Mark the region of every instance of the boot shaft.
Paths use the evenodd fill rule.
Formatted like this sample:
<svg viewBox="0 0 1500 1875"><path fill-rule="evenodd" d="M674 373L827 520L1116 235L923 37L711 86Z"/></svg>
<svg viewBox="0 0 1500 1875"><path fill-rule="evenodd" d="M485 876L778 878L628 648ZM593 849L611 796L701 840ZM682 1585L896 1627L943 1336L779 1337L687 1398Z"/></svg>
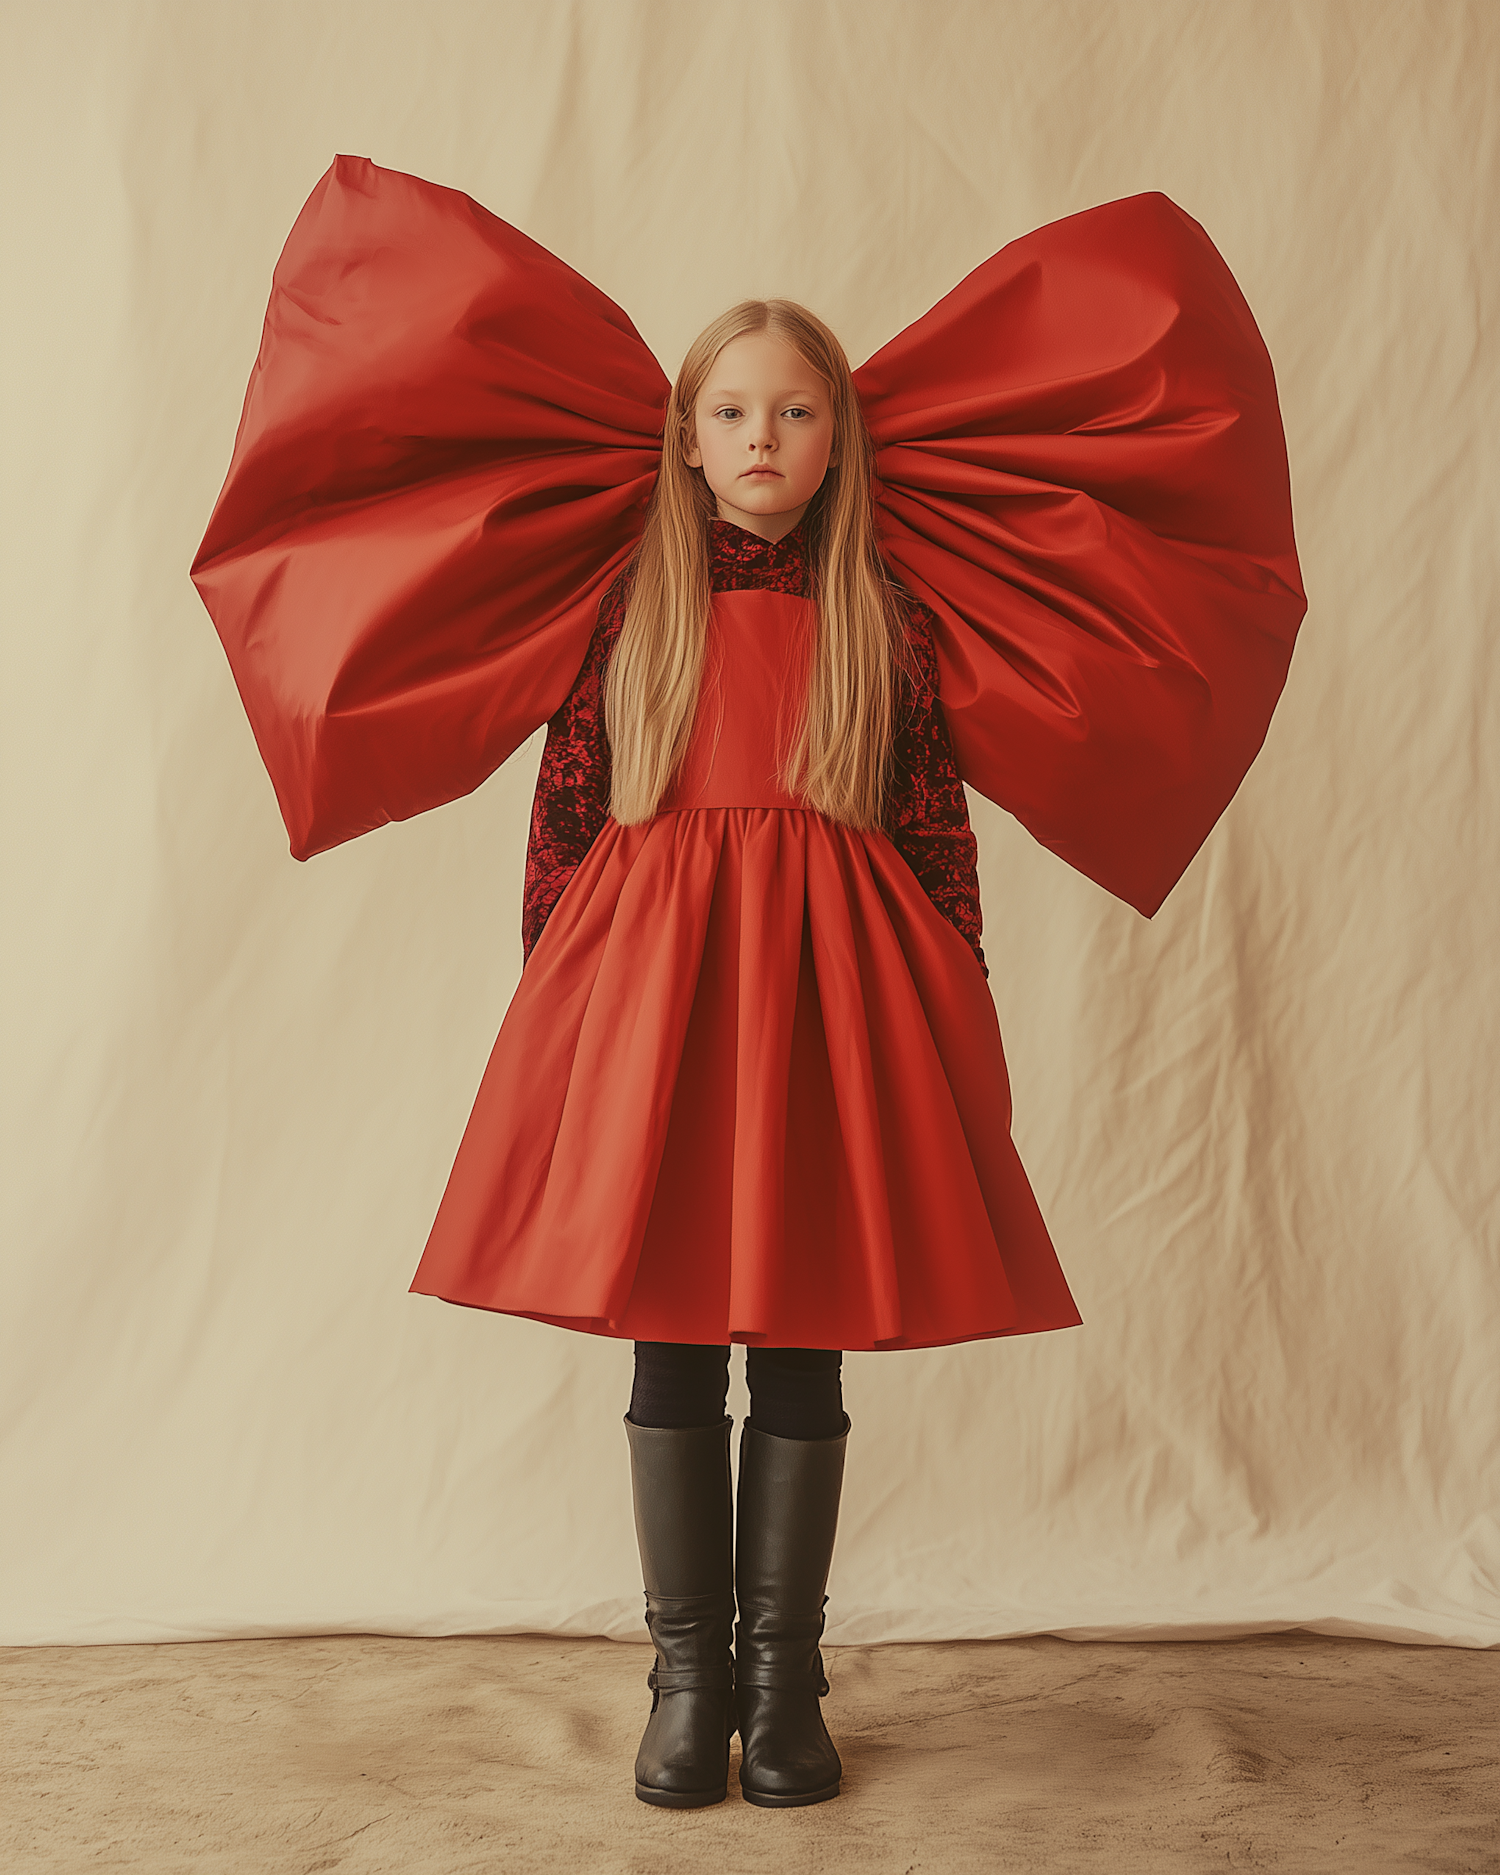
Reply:
<svg viewBox="0 0 1500 1875"><path fill-rule="evenodd" d="M844 1431L834 1439L807 1441L784 1439L763 1433L746 1423L741 1438L735 1570L743 1619L747 1602L755 1609L774 1604L787 1621L800 1625L820 1620L837 1527L849 1423L846 1416Z"/></svg>
<svg viewBox="0 0 1500 1875"><path fill-rule="evenodd" d="M649 1598L674 1599L733 1591L733 1522L729 1441L732 1422L728 1417L714 1427L658 1429L640 1427L625 1419L631 1459L634 1513L644 1586Z"/></svg>

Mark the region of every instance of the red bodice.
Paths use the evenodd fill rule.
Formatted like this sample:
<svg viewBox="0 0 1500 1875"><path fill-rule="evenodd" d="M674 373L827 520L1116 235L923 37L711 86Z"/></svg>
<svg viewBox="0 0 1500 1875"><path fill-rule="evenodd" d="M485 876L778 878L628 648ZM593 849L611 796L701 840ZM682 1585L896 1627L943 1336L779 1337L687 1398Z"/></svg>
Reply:
<svg viewBox="0 0 1500 1875"><path fill-rule="evenodd" d="M912 600L908 604L908 663L897 713L885 830L934 906L970 944L983 965L976 843L938 694L936 657L927 610ZM605 595L594 636L571 694L549 723L533 808L523 900L522 945L528 956L559 896L609 817L611 773L603 710L603 677L624 616L627 586L623 575ZM806 597L809 577L801 528L774 543L717 519L711 525L711 588L714 593L758 592Z"/></svg>
<svg viewBox="0 0 1500 1875"><path fill-rule="evenodd" d="M786 811L812 811L804 794L788 784L786 774L805 710L817 632L817 607L810 599L752 589L713 595L707 624L704 667L691 734L680 764L658 807L665 814L704 809L750 807Z"/></svg>

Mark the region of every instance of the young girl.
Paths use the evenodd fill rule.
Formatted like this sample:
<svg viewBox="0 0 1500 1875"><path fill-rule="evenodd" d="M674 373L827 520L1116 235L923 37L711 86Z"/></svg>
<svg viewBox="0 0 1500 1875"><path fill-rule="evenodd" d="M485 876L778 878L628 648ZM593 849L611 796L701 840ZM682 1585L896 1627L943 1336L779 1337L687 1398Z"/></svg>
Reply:
<svg viewBox="0 0 1500 1875"><path fill-rule="evenodd" d="M855 378L830 330L787 301L744 302L696 339L666 400L654 487L640 474L644 421L625 406L646 380L624 317L560 265L462 198L340 158L287 244L232 470L195 572L223 635L301 854L471 787L548 712L528 858L521 975L412 1288L424 1294L636 1342L627 1432L654 1668L635 1791L647 1803L684 1808L722 1801L736 1729L743 1795L761 1806L802 1806L838 1795L841 1764L821 1719L823 1610L849 1426L839 1388L842 1351L926 1346L1075 1325L1079 1318L1011 1141L1008 1082L982 954L976 864L960 772L1000 798L1069 858L1149 912L1192 854L1263 736L1301 610L1270 368L1227 272L1194 225L1158 197L1043 254L1056 278L1081 251L1138 275L1114 346L1041 326L1034 254L1004 276L1022 388L998 393L973 363L976 315L995 348L994 281L950 295L939 345L904 336ZM744 1342L751 1399L732 1507L726 1364ZM881 542L870 405L885 420ZM597 541L580 547L568 512L587 503ZM1060 343L1075 353L1071 378L1041 356Z"/></svg>
<svg viewBox="0 0 1500 1875"><path fill-rule="evenodd" d="M608 591L577 685L551 724L539 779L524 910L527 959L414 1286L420 1292L636 1339L636 1377L628 1423L657 1698L636 1770L637 1795L655 1804L703 1804L723 1797L728 1736L740 1726L743 1793L758 1804L814 1803L838 1793L840 1764L818 1715L819 1637L847 1433L840 1392L841 1349L913 1346L1078 1322L1010 1141L1006 1072L982 963L975 844L941 709L928 613L892 586L875 544L870 440L845 356L831 332L800 307L749 302L719 318L690 348L667 405L661 470L636 559ZM737 1565L730 1558L727 1362L730 1341L747 1341L752 1410L742 1438ZM736 1581L741 1621L730 1674Z"/></svg>

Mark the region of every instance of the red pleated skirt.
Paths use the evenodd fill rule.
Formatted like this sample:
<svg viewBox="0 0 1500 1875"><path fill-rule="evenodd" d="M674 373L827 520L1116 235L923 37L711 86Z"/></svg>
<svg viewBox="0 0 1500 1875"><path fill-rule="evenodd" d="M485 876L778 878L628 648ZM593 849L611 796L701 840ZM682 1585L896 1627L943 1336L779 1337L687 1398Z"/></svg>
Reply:
<svg viewBox="0 0 1500 1875"><path fill-rule="evenodd" d="M932 905L888 838L833 823L780 793L773 756L789 671L804 670L809 606L780 595L751 592L716 599L710 684L675 803L643 826L608 823L558 901L529 959L493 1051L412 1290L607 1336L667 1341L872 1349L917 1347L1072 1326L1080 1321L1010 1135L1010 1093L994 1006L973 951ZM776 804L723 805L751 793Z"/></svg>

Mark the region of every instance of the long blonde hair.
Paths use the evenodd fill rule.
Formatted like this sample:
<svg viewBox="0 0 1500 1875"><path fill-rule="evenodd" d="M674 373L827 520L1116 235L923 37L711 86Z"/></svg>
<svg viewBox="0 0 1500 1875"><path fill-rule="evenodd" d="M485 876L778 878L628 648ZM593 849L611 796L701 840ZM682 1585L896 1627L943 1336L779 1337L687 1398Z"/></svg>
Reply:
<svg viewBox="0 0 1500 1875"><path fill-rule="evenodd" d="M826 817L857 827L878 828L883 818L896 694L906 640L894 594L878 553L873 510L873 448L845 353L836 337L819 319L793 302L777 299L743 301L710 324L689 348L667 403L660 472L631 572L632 588L605 684L606 729L612 752L612 815L620 824L636 824L652 817L687 749L703 674L710 595L709 530L717 506L702 472L687 465L697 399L719 352L738 336L764 333L794 350L829 386L834 424L830 468L804 519L819 623L804 722L789 757L784 783Z"/></svg>

